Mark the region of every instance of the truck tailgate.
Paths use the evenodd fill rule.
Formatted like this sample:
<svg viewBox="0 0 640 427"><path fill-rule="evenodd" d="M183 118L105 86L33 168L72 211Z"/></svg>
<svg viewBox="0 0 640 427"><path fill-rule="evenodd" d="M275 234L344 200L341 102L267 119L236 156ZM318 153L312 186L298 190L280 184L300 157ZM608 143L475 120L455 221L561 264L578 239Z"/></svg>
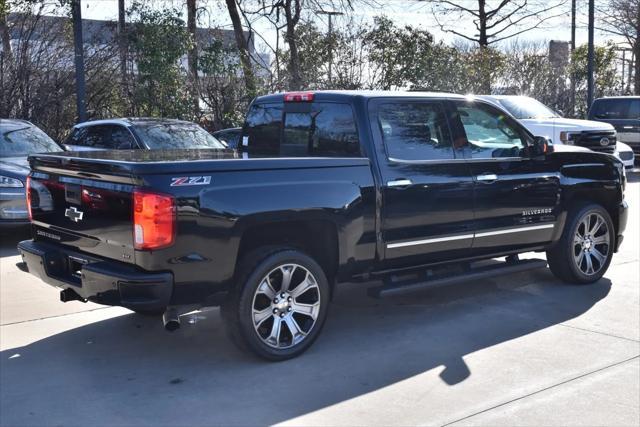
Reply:
<svg viewBox="0 0 640 427"><path fill-rule="evenodd" d="M134 187L131 178L121 175L94 175L67 168L62 164L57 166L49 165L45 168L46 172L36 164L29 180L29 194L34 235L35 240L52 241L70 246L82 251L130 263L134 263L133 232L133 217L132 204Z"/></svg>

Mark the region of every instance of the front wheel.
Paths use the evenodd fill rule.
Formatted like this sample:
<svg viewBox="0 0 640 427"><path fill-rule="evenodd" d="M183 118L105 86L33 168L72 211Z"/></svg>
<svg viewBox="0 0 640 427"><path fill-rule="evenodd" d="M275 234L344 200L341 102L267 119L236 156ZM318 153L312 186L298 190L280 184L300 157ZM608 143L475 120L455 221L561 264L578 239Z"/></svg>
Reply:
<svg viewBox="0 0 640 427"><path fill-rule="evenodd" d="M325 274L317 262L300 251L286 248L265 248L248 254L241 264L241 279L222 308L223 316L231 336L235 343L249 349L261 357L276 361L296 357L309 348L318 335L325 321L329 296L329 286Z"/></svg>
<svg viewBox="0 0 640 427"><path fill-rule="evenodd" d="M602 206L594 204L588 204L576 210L569 216L560 240L554 247L547 251L547 260L550 268L554 275L564 281L579 284L593 283L601 278L607 270L612 259L615 235L614 227L609 214Z"/></svg>

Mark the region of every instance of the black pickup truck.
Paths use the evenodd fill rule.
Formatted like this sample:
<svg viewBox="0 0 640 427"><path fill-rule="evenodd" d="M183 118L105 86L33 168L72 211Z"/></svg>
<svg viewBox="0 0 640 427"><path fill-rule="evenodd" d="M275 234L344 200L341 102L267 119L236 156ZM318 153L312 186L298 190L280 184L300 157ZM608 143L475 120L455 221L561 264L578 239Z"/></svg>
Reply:
<svg viewBox="0 0 640 427"><path fill-rule="evenodd" d="M543 260L519 260L518 253L545 250L550 269L560 280L581 284L594 282L604 274L621 242L627 218L624 167L613 156L567 147L557 150L544 139L534 137L505 112L481 100L456 95L379 92L303 92L258 97L250 107L238 152L230 150L92 152L36 155L29 157L32 170L27 188L34 238L18 245L28 271L61 290L61 299L123 306L142 313L163 313L166 328L176 328L186 307L219 305L234 342L270 360L292 358L308 348L321 331L335 282L380 280L383 285L370 291L382 296L429 284L481 278L546 265Z"/></svg>

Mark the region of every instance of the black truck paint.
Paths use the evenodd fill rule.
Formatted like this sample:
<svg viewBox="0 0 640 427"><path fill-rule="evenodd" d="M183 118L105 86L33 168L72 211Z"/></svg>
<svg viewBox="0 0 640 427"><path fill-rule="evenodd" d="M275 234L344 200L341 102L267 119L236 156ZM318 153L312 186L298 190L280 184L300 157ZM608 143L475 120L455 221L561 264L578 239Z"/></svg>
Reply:
<svg viewBox="0 0 640 427"><path fill-rule="evenodd" d="M243 276L240 260L258 247L277 245L299 249L319 263L331 284L447 264L554 248L575 206L595 202L604 208L613 222L611 252L618 249L627 220L624 167L613 156L564 147L555 151L543 152L547 147L506 114L481 101L454 95L376 92L315 92L312 102L283 102L283 94L258 97L251 107L254 111L265 105L278 105L285 116L278 119L280 145L252 150L252 140L261 136L250 129L251 111L244 129L243 151L207 150L89 152L31 156L31 199L33 238L18 245L29 271L53 286L74 291L64 295L147 312L187 304L217 305L225 302ZM317 141L310 137L305 157L288 156L286 141L287 111L299 114L311 111L312 103L341 104L353 110L358 148L347 157L313 157ZM138 189L169 195L175 200L175 238L172 245L158 250L135 250L134 245L132 195ZM505 133L524 142L520 149L500 148L490 144L470 147L471 132L493 132L493 124L478 130L475 123L486 123L484 113L509 126ZM407 159L423 146L412 144L393 153L392 138L425 136L435 158ZM414 121L415 112L426 108L434 119L430 127ZM82 211L82 219L73 221L75 211ZM296 125L292 134L299 135L302 127ZM442 141L454 141L449 151Z"/></svg>

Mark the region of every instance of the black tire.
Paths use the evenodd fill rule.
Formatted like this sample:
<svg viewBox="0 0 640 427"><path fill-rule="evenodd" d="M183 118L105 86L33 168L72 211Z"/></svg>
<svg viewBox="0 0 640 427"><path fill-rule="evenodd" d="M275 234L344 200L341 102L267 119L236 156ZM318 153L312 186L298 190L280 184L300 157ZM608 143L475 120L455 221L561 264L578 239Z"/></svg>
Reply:
<svg viewBox="0 0 640 427"><path fill-rule="evenodd" d="M548 265L554 275L565 282L575 284L589 284L597 281L606 273L611 261L616 237L613 223L609 214L603 207L597 204L590 203L580 205L569 212L561 238L555 245L546 252ZM580 224L588 215L593 218L598 216L604 220L609 236L605 260L597 263L598 270L589 275L580 269L586 265L584 260L578 265L577 259L584 247L574 243L574 238L585 226ZM604 250L605 246L593 245L599 250Z"/></svg>
<svg viewBox="0 0 640 427"><path fill-rule="evenodd" d="M328 308L330 288L325 273L317 262L299 250L285 247L263 247L247 253L240 262L238 279L235 287L231 292L228 299L222 306L222 316L225 322L227 330L233 342L243 350L248 350L265 359L272 361L279 361L297 357L309 348L318 336L324 324ZM291 346L284 348L275 348L267 343L258 331L259 326L254 327L254 308L257 303L258 295L264 296L257 290L265 277L277 271L280 266L286 266L292 264L302 267L301 271L307 270L313 276L315 284L313 290L315 296L316 288L319 307L315 321L299 342L294 344L291 332ZM277 320L275 313L272 318L266 319L265 323L271 322L272 327ZM278 333L278 342L283 333L291 330L288 326ZM274 282L273 287L278 295L280 291ZM268 304L272 304L272 300L268 300ZM292 277L291 283L295 282Z"/></svg>

